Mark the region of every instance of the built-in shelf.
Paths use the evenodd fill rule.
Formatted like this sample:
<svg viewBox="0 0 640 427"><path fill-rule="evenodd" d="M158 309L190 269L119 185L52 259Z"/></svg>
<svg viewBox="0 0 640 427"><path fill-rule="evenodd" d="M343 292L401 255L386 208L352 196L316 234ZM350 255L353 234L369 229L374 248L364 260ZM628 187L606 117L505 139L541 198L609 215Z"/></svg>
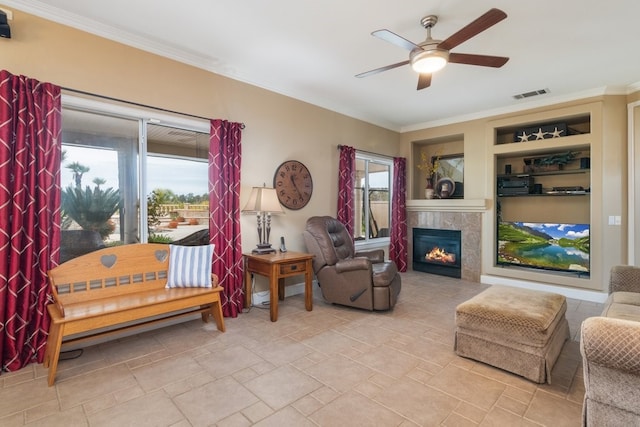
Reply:
<svg viewBox="0 0 640 427"><path fill-rule="evenodd" d="M567 180L570 176L583 175L588 175L591 169L574 169L547 171L505 174L497 174L497 197L501 198L526 197L545 197L590 196L589 177L579 177L577 184L574 179L572 183L563 186L562 182ZM544 181L549 181L545 178L554 178L554 184L543 187L541 183L536 184L540 186L538 190L534 192L533 183L533 178L540 178ZM522 186L506 185L508 183L523 184ZM499 183L504 182L504 189ZM513 191L514 188L523 192ZM554 177L558 177L557 181Z"/></svg>
<svg viewBox="0 0 640 427"><path fill-rule="evenodd" d="M511 265L506 266L497 262L499 245L498 221L561 224L578 223L591 224L591 172L589 168L592 144L597 143L598 129L592 125L593 112L589 110L577 111L577 107L554 112L546 111L520 118L512 117L496 121L486 134L493 136L492 152L494 163L493 187L496 207L492 209L492 221L488 222L488 233L495 240L491 243L493 263L486 266L486 272L492 276L511 279L518 278L581 288L593 287L595 281L588 276L575 277L556 271L542 272L538 269ZM556 126L560 129L567 124L567 132L560 137L517 141L515 135L522 135L522 129L549 126ZM560 170L531 171L535 160L564 154L570 152L577 154Z"/></svg>
<svg viewBox="0 0 640 427"><path fill-rule="evenodd" d="M591 118L589 114L579 114L537 121L518 123L500 127L496 129L495 145L508 145L532 142L538 143L542 141L557 140L588 135L591 133ZM527 128L542 128L549 125L557 125L561 124L566 125L566 133L563 133L560 138L548 138L541 140L536 140L520 142L515 138L515 134L520 130Z"/></svg>
<svg viewBox="0 0 640 427"><path fill-rule="evenodd" d="M590 169L570 169L566 170L562 170L552 171L530 172L524 173L500 174L497 175L498 178L518 177L533 176L547 176L562 175L581 174L590 173Z"/></svg>
<svg viewBox="0 0 640 427"><path fill-rule="evenodd" d="M566 197L585 196L589 196L591 192L569 192L565 193L561 192L556 193L526 194L512 194L510 195L498 194L498 197L502 198L525 197Z"/></svg>

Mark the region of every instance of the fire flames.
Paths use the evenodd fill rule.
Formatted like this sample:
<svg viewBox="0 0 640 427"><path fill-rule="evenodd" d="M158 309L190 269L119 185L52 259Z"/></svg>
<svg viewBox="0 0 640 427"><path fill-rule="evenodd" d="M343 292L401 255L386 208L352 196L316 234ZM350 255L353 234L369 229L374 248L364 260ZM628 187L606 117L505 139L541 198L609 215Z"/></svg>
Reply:
<svg viewBox="0 0 640 427"><path fill-rule="evenodd" d="M448 253L443 249L436 246L429 252L425 256L426 261L445 263L455 263L456 259L455 258L455 254L451 253Z"/></svg>

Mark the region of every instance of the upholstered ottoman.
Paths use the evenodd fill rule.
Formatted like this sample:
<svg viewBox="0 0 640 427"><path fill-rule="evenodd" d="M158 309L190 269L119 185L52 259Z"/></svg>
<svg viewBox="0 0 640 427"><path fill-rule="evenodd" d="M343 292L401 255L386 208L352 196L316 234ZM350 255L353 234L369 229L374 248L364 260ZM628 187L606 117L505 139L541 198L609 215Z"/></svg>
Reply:
<svg viewBox="0 0 640 427"><path fill-rule="evenodd" d="M564 296L557 294L495 285L456 307L455 351L458 355L480 361L516 374L538 383L551 382L550 373L560 353L564 343L569 337L568 323L565 317L566 301Z"/></svg>

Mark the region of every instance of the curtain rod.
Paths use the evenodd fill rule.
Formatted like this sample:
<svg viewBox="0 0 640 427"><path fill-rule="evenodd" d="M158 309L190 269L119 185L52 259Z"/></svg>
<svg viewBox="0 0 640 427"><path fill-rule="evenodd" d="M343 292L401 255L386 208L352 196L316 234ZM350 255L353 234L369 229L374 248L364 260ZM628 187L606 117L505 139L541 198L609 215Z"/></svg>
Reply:
<svg viewBox="0 0 640 427"><path fill-rule="evenodd" d="M393 156L390 156L377 153L364 150L359 150L361 149L353 148L357 151L364 153L381 157L387 157L385 158L393 159ZM337 147L338 150L342 148L344 146L340 144L338 144Z"/></svg>
<svg viewBox="0 0 640 427"><path fill-rule="evenodd" d="M84 95L92 96L111 101L119 102L139 107L151 109L167 113L176 114L193 118L209 121L212 119L200 116L176 111L158 107L151 106L143 104L107 96L89 92L65 87L61 87L62 90L68 91ZM241 129L245 129L246 125L244 123L240 123Z"/></svg>

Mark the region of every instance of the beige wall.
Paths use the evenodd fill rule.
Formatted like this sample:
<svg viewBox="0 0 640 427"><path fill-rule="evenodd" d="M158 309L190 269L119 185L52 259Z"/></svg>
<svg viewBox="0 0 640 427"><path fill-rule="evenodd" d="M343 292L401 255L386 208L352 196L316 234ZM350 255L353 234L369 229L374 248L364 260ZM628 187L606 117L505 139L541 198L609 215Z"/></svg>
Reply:
<svg viewBox="0 0 640 427"><path fill-rule="evenodd" d="M284 235L291 250L305 250L301 235L307 217L322 214L335 215L338 154L336 146L342 144L386 155L401 155L407 157L409 198L421 191L420 177L414 180L412 142L462 135L465 155L465 199L487 199L490 215L493 209L492 182L495 167L491 153L492 137L489 131L491 122L511 117L534 118L552 109L593 102L602 103L601 144L591 155L600 157L600 166L592 177L604 191L599 205L592 208L592 226L601 236L596 282L598 289L604 289L610 265L626 262L627 221L625 217L627 199L626 172L626 102L640 98L637 93L629 97L609 96L426 129L400 134L299 101L67 27L13 9L12 40L0 39L0 66L15 74L22 74L65 87L194 115L243 122L248 126L243 132L242 184L241 203L245 202L253 185L271 184L276 167L285 160L294 159L304 162L313 174L314 193L309 205L298 211L287 211L287 215L273 219L272 243ZM255 219L251 216L242 219L242 247L248 251L256 244ZM606 222L609 215L623 215L623 226L610 227ZM483 231L483 240L491 238ZM484 259L494 255L483 253Z"/></svg>
<svg viewBox="0 0 640 427"><path fill-rule="evenodd" d="M630 195L628 199L629 216L629 231L628 235L629 255L629 263L635 265L640 265L640 199L637 194L640 187L640 156L637 154L640 153L640 97L637 93L630 101L629 112L630 127L628 148L630 152L628 190Z"/></svg>
<svg viewBox="0 0 640 427"><path fill-rule="evenodd" d="M401 135L401 155L408 158L408 164L414 164L415 145L429 141L437 141L451 135L463 134L465 159L465 199L485 199L487 208L482 232L483 248L483 275L504 274L493 266L494 246L493 225L495 214L495 202L493 182L497 171L492 150L495 142L494 129L507 124L541 122L573 113L590 112L592 119L591 138L591 173L592 193L590 197L591 209L591 252L592 274L589 280L564 278L548 274L532 273L503 273L508 277L553 285L584 288L599 291L606 290L611 265L626 263L627 255L627 135L627 96L602 96L470 121L408 132ZM407 186L415 191L422 185L422 178L418 172L409 168L411 176ZM608 216L622 216L622 225L608 225ZM541 209L553 210L552 199L544 198L540 204Z"/></svg>
<svg viewBox="0 0 640 427"><path fill-rule="evenodd" d="M397 155L400 134L284 96L167 59L27 14L13 9L12 40L0 39L0 66L14 74L21 74L65 87L156 107L204 117L224 119L246 123L242 141L242 178L241 205L246 202L252 186L271 185L276 168L282 161L293 159L303 162L311 171L314 182L314 191L310 203L300 211L287 211L285 216L274 217L272 224L272 244L285 236L289 250L305 250L301 235L306 219L313 215L336 215L338 144L350 145L356 148L386 155ZM244 250L251 250L257 242L255 217L251 215L242 218L242 244Z"/></svg>

